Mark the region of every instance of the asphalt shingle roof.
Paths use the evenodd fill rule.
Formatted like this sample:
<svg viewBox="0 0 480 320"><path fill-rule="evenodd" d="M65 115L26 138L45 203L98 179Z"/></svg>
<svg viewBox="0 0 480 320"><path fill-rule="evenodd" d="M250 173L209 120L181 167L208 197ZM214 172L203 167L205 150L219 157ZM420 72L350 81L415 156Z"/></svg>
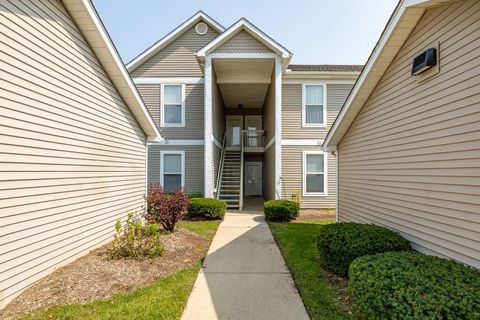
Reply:
<svg viewBox="0 0 480 320"><path fill-rule="evenodd" d="M290 64L288 67L289 70L294 71L315 71L336 72L359 72L363 69L363 65L308 65Z"/></svg>

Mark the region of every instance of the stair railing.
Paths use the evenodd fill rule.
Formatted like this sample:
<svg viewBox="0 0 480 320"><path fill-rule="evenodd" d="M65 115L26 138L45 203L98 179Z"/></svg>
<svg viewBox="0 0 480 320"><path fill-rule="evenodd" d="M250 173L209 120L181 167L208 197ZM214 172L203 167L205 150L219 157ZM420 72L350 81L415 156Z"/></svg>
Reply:
<svg viewBox="0 0 480 320"><path fill-rule="evenodd" d="M244 191L243 193L244 175L244 149L245 139L243 134L240 135L241 142L240 140L241 152L241 157L240 176L240 189L239 206L239 210L242 211L243 209L243 199Z"/></svg>
<svg viewBox="0 0 480 320"><path fill-rule="evenodd" d="M220 195L221 182L221 178L223 173L224 162L226 145L227 134L225 132L224 134L222 144L220 160L219 160L217 172L216 191L216 199L219 199Z"/></svg>

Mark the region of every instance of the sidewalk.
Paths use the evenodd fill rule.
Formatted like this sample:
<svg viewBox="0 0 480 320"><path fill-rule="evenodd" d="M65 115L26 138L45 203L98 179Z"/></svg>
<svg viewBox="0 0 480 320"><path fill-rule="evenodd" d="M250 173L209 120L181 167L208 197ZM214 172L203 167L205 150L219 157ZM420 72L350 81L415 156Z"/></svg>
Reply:
<svg viewBox="0 0 480 320"><path fill-rule="evenodd" d="M262 320L275 319L308 320L309 318L281 254L265 221L262 212L249 209L248 211L227 213L225 219L221 224L213 241L188 301L181 320L213 320L217 319L242 320Z"/></svg>

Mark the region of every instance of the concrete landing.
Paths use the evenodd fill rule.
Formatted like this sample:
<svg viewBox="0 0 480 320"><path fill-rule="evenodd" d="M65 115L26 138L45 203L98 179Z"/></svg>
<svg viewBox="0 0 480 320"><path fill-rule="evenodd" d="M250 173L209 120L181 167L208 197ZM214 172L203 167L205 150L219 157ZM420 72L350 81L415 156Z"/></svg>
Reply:
<svg viewBox="0 0 480 320"><path fill-rule="evenodd" d="M281 254L265 221L261 211L250 210L250 211L227 213L225 220L221 223L212 243L202 269L199 274L181 320L213 320L217 319L240 320L267 320L271 319L282 320L308 320L309 318L293 281Z"/></svg>

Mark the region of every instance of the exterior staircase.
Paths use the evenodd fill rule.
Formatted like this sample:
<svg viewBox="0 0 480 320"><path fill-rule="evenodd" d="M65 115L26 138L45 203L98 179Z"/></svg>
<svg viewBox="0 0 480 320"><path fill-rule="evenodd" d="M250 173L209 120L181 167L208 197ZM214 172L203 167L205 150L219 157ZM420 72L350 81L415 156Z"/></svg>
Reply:
<svg viewBox="0 0 480 320"><path fill-rule="evenodd" d="M239 209L240 205L241 173L241 158L242 156L241 151L233 151L225 150L225 153L223 161L223 168L221 174L221 178L218 198L226 202L229 209Z"/></svg>

